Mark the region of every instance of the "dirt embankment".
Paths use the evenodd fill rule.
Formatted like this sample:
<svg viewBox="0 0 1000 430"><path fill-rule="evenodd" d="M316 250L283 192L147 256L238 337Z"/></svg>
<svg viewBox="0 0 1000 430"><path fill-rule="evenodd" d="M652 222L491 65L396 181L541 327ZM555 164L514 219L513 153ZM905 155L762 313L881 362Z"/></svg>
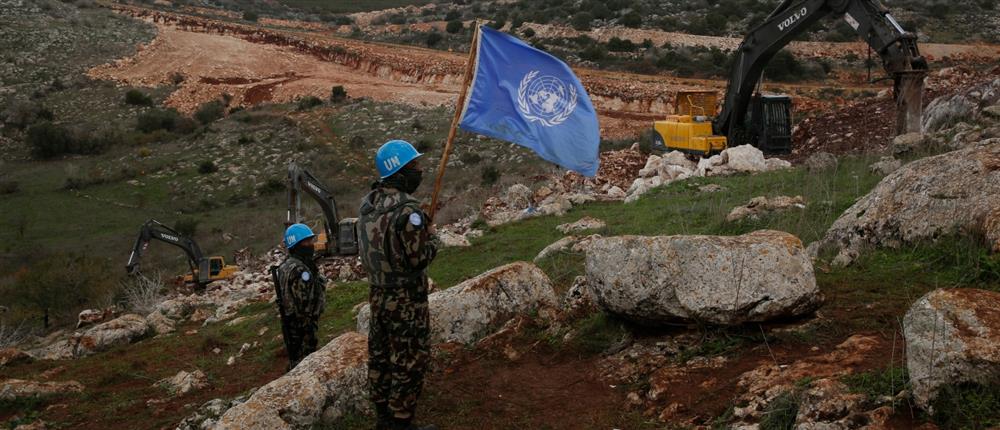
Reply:
<svg viewBox="0 0 1000 430"><path fill-rule="evenodd" d="M185 78L182 88L168 98L168 104L186 112L194 110L199 104L225 93L232 95L236 104L247 105L271 101L288 101L303 95L327 96L331 85L345 85L350 95L418 105L451 105L458 94L467 55L411 47L359 42L316 33L304 33L267 29L255 26L115 4L111 7L120 13L155 23L161 32L157 39L136 56L93 69L90 73L92 77L117 80L132 85L156 85L166 83L178 74ZM689 80L576 69L601 117L603 135L610 137L626 136L649 127L650 121L670 112L672 96L678 89L696 87Z"/></svg>

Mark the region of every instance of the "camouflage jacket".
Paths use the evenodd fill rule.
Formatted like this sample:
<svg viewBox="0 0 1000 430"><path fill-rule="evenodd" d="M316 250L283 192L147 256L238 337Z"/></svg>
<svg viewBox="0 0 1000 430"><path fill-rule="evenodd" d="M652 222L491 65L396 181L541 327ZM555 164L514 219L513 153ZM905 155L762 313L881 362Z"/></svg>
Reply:
<svg viewBox="0 0 1000 430"><path fill-rule="evenodd" d="M368 273L370 282L374 285L385 286L422 282L425 277L425 270L434 258L439 247L439 240L428 232L429 217L418 207L418 201L408 194L393 188L378 187L365 197L362 204L358 221L359 251L362 263Z"/></svg>
<svg viewBox="0 0 1000 430"><path fill-rule="evenodd" d="M310 270L304 263L294 256L289 256L277 269L277 279L276 294L280 295L278 302L284 315L290 318L319 318L325 307L325 285L327 281L325 277Z"/></svg>

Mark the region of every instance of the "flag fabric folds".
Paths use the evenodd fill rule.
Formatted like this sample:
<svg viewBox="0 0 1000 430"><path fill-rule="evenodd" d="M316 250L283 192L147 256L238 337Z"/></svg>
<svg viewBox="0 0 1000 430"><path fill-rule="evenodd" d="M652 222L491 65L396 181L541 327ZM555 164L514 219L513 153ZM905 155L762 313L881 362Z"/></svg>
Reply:
<svg viewBox="0 0 1000 430"><path fill-rule="evenodd" d="M596 113L585 89L567 65L552 55L532 47L517 38L485 26L480 26L474 75L458 125L464 130L515 143L533 150L546 160L589 177L596 176L599 163L599 127Z"/></svg>

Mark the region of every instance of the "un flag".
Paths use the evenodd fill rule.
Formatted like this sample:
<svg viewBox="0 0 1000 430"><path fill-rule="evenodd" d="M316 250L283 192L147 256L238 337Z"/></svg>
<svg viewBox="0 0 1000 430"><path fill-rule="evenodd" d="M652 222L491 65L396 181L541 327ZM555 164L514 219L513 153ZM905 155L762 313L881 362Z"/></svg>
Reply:
<svg viewBox="0 0 1000 430"><path fill-rule="evenodd" d="M459 125L462 129L525 146L536 152L544 159L589 177L596 176L599 164L599 125L595 111L586 91L568 66L549 54L534 48L514 37L481 25L473 78Z"/></svg>

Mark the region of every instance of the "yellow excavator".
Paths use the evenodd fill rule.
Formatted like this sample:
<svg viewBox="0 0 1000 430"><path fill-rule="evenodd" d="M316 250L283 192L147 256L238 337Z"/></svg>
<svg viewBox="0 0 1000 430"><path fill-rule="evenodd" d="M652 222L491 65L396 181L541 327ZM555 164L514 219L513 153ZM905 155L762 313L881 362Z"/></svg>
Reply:
<svg viewBox="0 0 1000 430"><path fill-rule="evenodd" d="M323 258L337 256L344 256L357 255L358 251L356 228L357 218L340 219L337 210L333 195L323 183L307 169L293 162L288 166L288 205L286 225L302 222L301 197L303 193L312 197L319 205L324 214L325 220L322 230L317 236L315 242L315 251L317 256Z"/></svg>
<svg viewBox="0 0 1000 430"><path fill-rule="evenodd" d="M820 19L831 14L840 15L881 58L884 68L894 83L893 87L897 110L896 133L919 132L924 81L928 68L926 59L920 55L915 34L904 30L883 5L876 0L784 0L761 24L750 31L736 51L723 105L717 117L715 92L681 91L675 99L675 114L654 123L654 139L656 144L665 148L700 155L709 155L723 150L728 146L750 144L769 154L786 154L791 152L791 98L786 95L764 95L757 90L764 68L778 51Z"/></svg>
<svg viewBox="0 0 1000 430"><path fill-rule="evenodd" d="M200 288L205 288L210 282L229 279L238 271L238 267L233 265L227 265L223 257L219 256L205 257L197 243L192 239L185 236L173 229L151 218L142 227L129 258L126 268L128 275L135 275L139 273L139 264L143 254L151 240L158 240L181 248L187 256L191 272L180 278L185 285L195 285Z"/></svg>

